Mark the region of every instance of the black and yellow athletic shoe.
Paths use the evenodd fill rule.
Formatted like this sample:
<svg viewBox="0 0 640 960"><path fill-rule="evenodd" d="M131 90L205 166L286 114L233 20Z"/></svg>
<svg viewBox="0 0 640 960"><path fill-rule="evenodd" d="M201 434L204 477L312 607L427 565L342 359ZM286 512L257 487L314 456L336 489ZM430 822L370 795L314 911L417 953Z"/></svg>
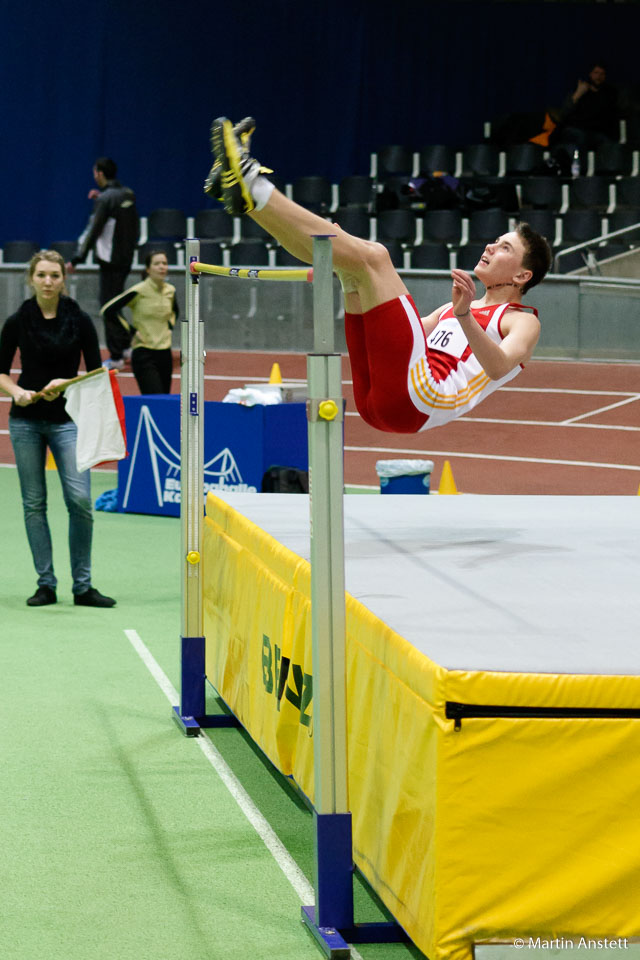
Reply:
<svg viewBox="0 0 640 960"><path fill-rule="evenodd" d="M226 118L219 118L213 122L211 130L211 142L215 158L221 164L220 179L222 191L222 201L227 212L235 216L246 214L256 207L246 178L255 179L259 171L259 164L250 157L242 155L240 144L233 132L231 121Z"/></svg>
<svg viewBox="0 0 640 960"><path fill-rule="evenodd" d="M255 120L251 117L246 117L233 127L233 132L240 144L242 154L248 156L250 148L250 140L255 128ZM221 200L222 196L221 175L222 163L216 159L205 181L204 188L204 192L215 199Z"/></svg>

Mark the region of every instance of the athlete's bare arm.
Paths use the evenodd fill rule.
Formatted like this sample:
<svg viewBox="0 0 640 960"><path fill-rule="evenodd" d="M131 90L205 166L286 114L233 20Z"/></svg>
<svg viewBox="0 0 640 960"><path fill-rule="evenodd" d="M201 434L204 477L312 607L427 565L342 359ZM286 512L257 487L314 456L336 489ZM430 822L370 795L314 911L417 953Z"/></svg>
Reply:
<svg viewBox="0 0 640 960"><path fill-rule="evenodd" d="M421 317L421 321L425 332L425 337L428 337L435 328L438 322L438 319L442 312L444 307L444 305L438 308L427 316L425 317Z"/></svg>
<svg viewBox="0 0 640 960"><path fill-rule="evenodd" d="M495 344L470 314L471 304L475 296L475 286L469 274L456 269L452 273L454 281L452 291L453 309L467 338L470 348L489 377L494 380L498 380L505 376L519 364L527 361L531 356L540 335L540 323L534 315L524 311L508 310L501 321L504 338L500 344Z"/></svg>

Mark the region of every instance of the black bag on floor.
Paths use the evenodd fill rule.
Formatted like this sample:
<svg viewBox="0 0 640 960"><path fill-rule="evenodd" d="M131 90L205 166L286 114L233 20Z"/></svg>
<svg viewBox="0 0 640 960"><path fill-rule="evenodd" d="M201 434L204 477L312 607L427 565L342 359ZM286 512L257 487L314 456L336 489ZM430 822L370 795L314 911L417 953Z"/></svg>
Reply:
<svg viewBox="0 0 640 960"><path fill-rule="evenodd" d="M308 476L308 472L294 468L279 466L271 466L263 475L261 487L261 492L282 493L308 493L309 487Z"/></svg>

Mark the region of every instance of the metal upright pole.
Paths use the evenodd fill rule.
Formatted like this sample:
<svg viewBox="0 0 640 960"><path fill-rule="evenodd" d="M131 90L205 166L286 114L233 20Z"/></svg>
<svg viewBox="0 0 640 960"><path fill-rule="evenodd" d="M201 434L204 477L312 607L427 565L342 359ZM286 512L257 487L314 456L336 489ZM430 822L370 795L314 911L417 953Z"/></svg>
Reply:
<svg viewBox="0 0 640 960"><path fill-rule="evenodd" d="M199 260L200 244L197 239L187 239L185 244L186 274L186 312L182 321L181 352L181 518L182 540L182 602L181 705L176 712L181 725L187 733L197 733L199 726L195 719L205 715L205 681L201 567L204 474L203 427L204 403L204 340L203 323L200 317L198 276L190 272L190 262Z"/></svg>
<svg viewBox="0 0 640 960"><path fill-rule="evenodd" d="M313 689L314 795L316 834L316 908L303 908L303 918L327 953L326 930L353 926L351 817L348 811L345 640L344 526L343 515L343 410L340 354L334 353L334 328L332 250L329 236L314 237L313 269L314 353L308 356L308 420L311 528L311 578ZM339 951L331 950L330 957L348 955Z"/></svg>
<svg viewBox="0 0 640 960"><path fill-rule="evenodd" d="M308 412L311 512L312 623L314 695L314 745L315 807L321 813L342 813L348 810L346 741L345 622L344 580L343 483L343 409L341 379L341 356L334 352L332 251L329 237L316 237L314 241L314 353L308 356L309 403Z"/></svg>

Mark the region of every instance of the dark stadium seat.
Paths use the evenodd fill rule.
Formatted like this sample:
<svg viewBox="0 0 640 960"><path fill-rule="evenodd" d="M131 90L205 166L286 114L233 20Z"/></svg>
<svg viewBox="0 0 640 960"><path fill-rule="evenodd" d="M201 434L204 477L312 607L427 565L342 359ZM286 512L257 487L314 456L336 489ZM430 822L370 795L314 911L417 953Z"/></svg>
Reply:
<svg viewBox="0 0 640 960"><path fill-rule="evenodd" d="M413 243L416 235L416 217L413 211L405 209L387 210L380 213L377 218L377 240L397 240L408 243Z"/></svg>
<svg viewBox="0 0 640 960"><path fill-rule="evenodd" d="M628 145L612 142L598 147L595 152L594 165L594 174L610 177L619 176L627 176L631 173L633 162L633 155L632 150Z"/></svg>
<svg viewBox="0 0 640 960"><path fill-rule="evenodd" d="M182 210L171 208L159 208L151 212L148 217L148 225L147 232L149 240L162 239L177 241L183 241L186 235L186 218Z"/></svg>
<svg viewBox="0 0 640 960"><path fill-rule="evenodd" d="M27 263L31 258L40 248L37 244L31 241L7 241L3 247L3 260L7 263Z"/></svg>
<svg viewBox="0 0 640 960"><path fill-rule="evenodd" d="M398 145L395 144L382 146L377 152L377 171L379 179L385 179L389 176L396 175L411 175L413 168L413 154L410 148L404 145Z"/></svg>
<svg viewBox="0 0 640 960"><path fill-rule="evenodd" d="M490 209L474 211L469 218L469 238L471 242L476 241L491 242L509 230L509 217L503 210L496 208L488 208Z"/></svg>
<svg viewBox="0 0 640 960"><path fill-rule="evenodd" d="M223 246L217 241L204 239L200 241L200 262L217 265L222 265L223 261Z"/></svg>
<svg viewBox="0 0 640 960"><path fill-rule="evenodd" d="M530 207L538 209L559 210L562 204L562 185L560 179L552 176L540 176L536 177L526 177L521 182L521 199L523 207Z"/></svg>
<svg viewBox="0 0 640 960"><path fill-rule="evenodd" d="M537 144L529 143L522 143L507 147L506 151L506 175L518 178L528 175L533 175L543 162L543 148Z"/></svg>
<svg viewBox="0 0 640 960"><path fill-rule="evenodd" d="M284 267L292 267L309 266L309 264L304 263L294 256L287 250L283 247L279 246L276 249L276 265Z"/></svg>
<svg viewBox="0 0 640 960"><path fill-rule="evenodd" d="M553 246L556 233L556 215L554 211L548 210L532 209L530 210L521 210L519 217L520 221L529 223L532 228L546 238L550 245Z"/></svg>
<svg viewBox="0 0 640 960"><path fill-rule="evenodd" d="M640 176L634 176L632 177L624 177L616 182L616 206L627 206L636 207L640 206Z"/></svg>
<svg viewBox="0 0 640 960"><path fill-rule="evenodd" d="M401 241L394 239L379 240L387 249L393 264L397 269L402 269L404 266L404 250Z"/></svg>
<svg viewBox="0 0 640 960"><path fill-rule="evenodd" d="M456 245L461 241L462 215L459 210L450 209L446 210L427 210L422 218L423 226L423 239L428 242L441 243L450 243Z"/></svg>
<svg viewBox="0 0 640 960"><path fill-rule="evenodd" d="M49 248L58 252L64 258L65 262L69 262L76 253L78 245L76 241L54 241L49 246Z"/></svg>
<svg viewBox="0 0 640 960"><path fill-rule="evenodd" d="M609 203L609 182L607 178L594 176L577 177L569 183L569 207L573 209L591 209L605 211Z"/></svg>
<svg viewBox="0 0 640 960"><path fill-rule="evenodd" d="M419 170L421 174L431 174L435 171L439 171L453 174L456 166L456 147L439 144L437 145L429 145L422 147L419 153Z"/></svg>
<svg viewBox="0 0 640 960"><path fill-rule="evenodd" d="M340 182L338 188L339 206L343 207L347 207L353 206L371 209L374 201L374 183L371 177L363 175L351 175L343 178Z"/></svg>
<svg viewBox="0 0 640 960"><path fill-rule="evenodd" d="M410 252L411 254L410 264L413 269L441 269L448 270L450 265L450 251L446 244L440 243L424 243L412 248Z"/></svg>
<svg viewBox="0 0 640 960"><path fill-rule="evenodd" d="M369 214L361 207L349 207L339 208L332 216L332 221L336 223L346 231L354 236L364 239L369 239L371 232L371 222Z"/></svg>
<svg viewBox="0 0 640 960"><path fill-rule="evenodd" d="M468 176L492 177L498 175L500 167L500 149L492 144L482 143L464 146L462 153L463 157L462 168L463 175Z"/></svg>
<svg viewBox="0 0 640 960"><path fill-rule="evenodd" d="M324 216L329 210L332 198L331 183L325 176L303 176L296 179L292 186L292 199L302 206Z"/></svg>
<svg viewBox="0 0 640 960"><path fill-rule="evenodd" d="M240 218L240 237L242 241L254 240L264 243L271 244L271 236L254 220L251 217L245 216Z"/></svg>
<svg viewBox="0 0 640 960"><path fill-rule="evenodd" d="M230 264L236 266L267 266L269 263L269 250L266 245L254 240L242 241L232 245L228 248Z"/></svg>
<svg viewBox="0 0 640 960"><path fill-rule="evenodd" d="M231 242L234 228L233 219L224 209L205 209L198 211L195 217L194 228L196 237L210 239L214 239L220 242Z"/></svg>
<svg viewBox="0 0 640 960"><path fill-rule="evenodd" d="M465 270L472 271L478 262L485 250L486 245L481 243L471 243L459 248L456 257L457 267Z"/></svg>
<svg viewBox="0 0 640 960"><path fill-rule="evenodd" d="M596 211L591 209L569 209L562 218L562 242L564 247L570 243L575 245L601 235L602 230L601 215Z"/></svg>
<svg viewBox="0 0 640 960"><path fill-rule="evenodd" d="M638 224L640 224L640 208L628 207L622 207L607 215L608 225L608 231L612 232ZM637 231L631 231L615 239L615 243L626 245L633 243L637 244L640 237L640 226Z"/></svg>

